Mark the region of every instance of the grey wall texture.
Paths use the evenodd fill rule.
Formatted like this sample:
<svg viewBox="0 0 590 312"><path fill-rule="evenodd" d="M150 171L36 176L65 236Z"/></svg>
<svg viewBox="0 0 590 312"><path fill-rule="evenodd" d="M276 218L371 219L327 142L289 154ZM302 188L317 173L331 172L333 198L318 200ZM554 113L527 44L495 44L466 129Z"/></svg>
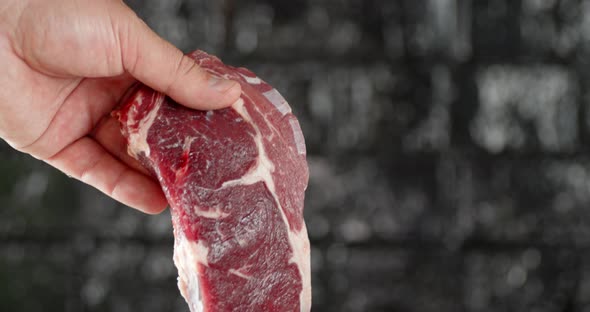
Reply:
<svg viewBox="0 0 590 312"><path fill-rule="evenodd" d="M307 142L311 174L305 213L312 245L313 311L489 312L498 311L590 312L590 1L574 0L427 0L295 0L283 1L257 0L135 0L127 2L154 30L186 52L198 48L217 55L229 64L247 67L281 91L300 120ZM172 262L172 231L168 213L148 217L126 207L1 143L0 152L0 311L144 311L188 311L176 287L176 272Z"/></svg>

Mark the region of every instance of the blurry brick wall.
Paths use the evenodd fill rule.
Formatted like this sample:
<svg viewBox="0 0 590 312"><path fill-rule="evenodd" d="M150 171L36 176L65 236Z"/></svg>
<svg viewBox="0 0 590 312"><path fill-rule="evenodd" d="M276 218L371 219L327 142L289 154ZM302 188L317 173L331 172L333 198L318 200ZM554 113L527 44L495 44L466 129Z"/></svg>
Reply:
<svg viewBox="0 0 590 312"><path fill-rule="evenodd" d="M197 47L220 56L226 63L248 67L279 89L291 104L302 125L308 144L311 177L306 200L306 218L312 243L313 311L491 312L496 311L590 311L590 110L590 2L567 0L480 1L458 0L326 0L252 1L133 0L128 2L157 32L187 52ZM171 260L172 242L169 213L150 218L126 208L3 145L0 150L0 311L188 311L175 286L176 272Z"/></svg>

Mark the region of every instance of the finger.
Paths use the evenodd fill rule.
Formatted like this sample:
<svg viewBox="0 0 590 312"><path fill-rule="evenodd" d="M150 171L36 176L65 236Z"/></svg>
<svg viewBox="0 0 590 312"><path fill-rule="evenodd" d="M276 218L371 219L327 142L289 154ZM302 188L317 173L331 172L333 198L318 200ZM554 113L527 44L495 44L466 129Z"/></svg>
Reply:
<svg viewBox="0 0 590 312"><path fill-rule="evenodd" d="M84 137L70 145L56 155L45 161L65 173L79 180L96 188L119 202L149 214L157 214L164 210L167 205L166 199L160 187L155 181L125 165L116 159L89 137Z"/></svg>
<svg viewBox="0 0 590 312"><path fill-rule="evenodd" d="M84 79L79 84L67 97L53 118L44 132L32 143L18 149L41 159L49 158L54 155L73 142L84 136L91 131L102 117L109 114L116 105L124 93L134 81L131 77L123 76L107 79Z"/></svg>
<svg viewBox="0 0 590 312"><path fill-rule="evenodd" d="M195 109L207 110L225 107L234 103L239 97L241 93L241 88L238 82L216 78L198 66L194 61L168 42L162 39L154 32L130 9L125 8L126 13L118 22L117 32L121 51L123 67L137 79L152 88L168 95L179 103Z"/></svg>

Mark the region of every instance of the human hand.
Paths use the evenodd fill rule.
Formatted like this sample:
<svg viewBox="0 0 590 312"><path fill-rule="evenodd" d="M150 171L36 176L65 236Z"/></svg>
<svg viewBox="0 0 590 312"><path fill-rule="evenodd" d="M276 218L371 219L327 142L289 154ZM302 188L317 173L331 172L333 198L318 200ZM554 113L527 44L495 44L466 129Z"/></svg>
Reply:
<svg viewBox="0 0 590 312"><path fill-rule="evenodd" d="M159 37L120 0L4 0L0 6L0 137L14 148L44 161L65 173L95 187L118 201L148 213L159 213L167 206L166 200L159 186L136 161L127 155L125 139L120 134L117 122L108 116L125 92L136 80L168 95L179 103L195 109L216 109L230 105L239 97L241 90L237 82L214 79L172 45Z"/></svg>

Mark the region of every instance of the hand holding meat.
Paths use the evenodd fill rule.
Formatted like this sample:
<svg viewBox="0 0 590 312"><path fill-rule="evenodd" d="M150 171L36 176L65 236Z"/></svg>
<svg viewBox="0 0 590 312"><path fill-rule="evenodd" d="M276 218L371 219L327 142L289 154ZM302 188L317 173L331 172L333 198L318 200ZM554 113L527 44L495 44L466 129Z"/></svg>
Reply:
<svg viewBox="0 0 590 312"><path fill-rule="evenodd" d="M240 85L233 81L214 78L172 45L159 37L120 0L5 0L0 5L0 86L0 137L14 148L46 162L67 174L93 186L117 200L148 213L158 213L168 205L160 187L133 158L127 155L125 139L121 136L117 122L108 116L128 88L137 81L168 95L179 103L195 109L214 109L228 106L237 100L241 92Z"/></svg>

